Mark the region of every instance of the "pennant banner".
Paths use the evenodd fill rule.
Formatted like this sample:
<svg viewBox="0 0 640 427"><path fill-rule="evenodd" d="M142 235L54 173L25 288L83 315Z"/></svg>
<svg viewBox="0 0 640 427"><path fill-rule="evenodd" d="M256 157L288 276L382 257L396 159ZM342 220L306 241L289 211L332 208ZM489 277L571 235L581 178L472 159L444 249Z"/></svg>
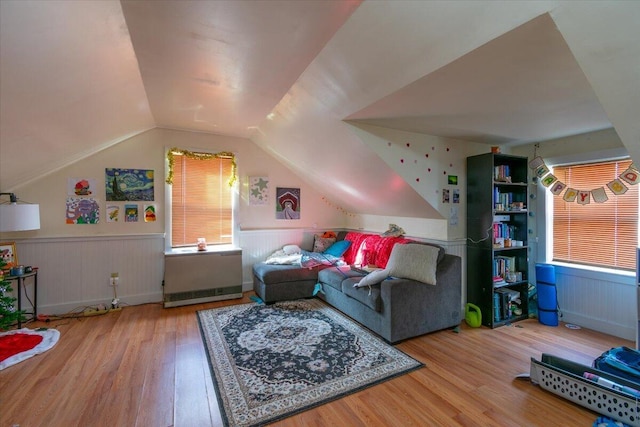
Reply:
<svg viewBox="0 0 640 427"><path fill-rule="evenodd" d="M604 187L600 187L600 188L592 190L591 189L591 193L593 200L597 203L603 203L607 201L608 200L608 196L606 194Z"/></svg>
<svg viewBox="0 0 640 427"><path fill-rule="evenodd" d="M546 187L548 187L556 181L557 179L553 174L549 174L542 178L542 184Z"/></svg>
<svg viewBox="0 0 640 427"><path fill-rule="evenodd" d="M560 195L565 188L566 188L566 184L563 183L559 181L556 181L552 187L551 186L550 191L555 195Z"/></svg>
<svg viewBox="0 0 640 427"><path fill-rule="evenodd" d="M622 183L621 179L616 179L607 184L608 188L616 195L625 194L628 189L628 187Z"/></svg>
<svg viewBox="0 0 640 427"><path fill-rule="evenodd" d="M636 170L635 170L630 167L629 169L628 169L620 175L620 178L632 185L637 185L640 180L640 173Z"/></svg>
<svg viewBox="0 0 640 427"><path fill-rule="evenodd" d="M583 205L589 204L590 202L590 191L578 191L577 203Z"/></svg>
<svg viewBox="0 0 640 427"><path fill-rule="evenodd" d="M582 205L586 205L591 203L591 198L596 203L604 203L609 200L604 187L593 189L589 191L571 188L567 188L566 184L558 180L552 173L541 157L538 156L529 162L529 166L533 171L535 176L540 179L542 184L550 190L555 195L560 196L564 190L562 198L566 202L575 202ZM627 185L637 185L640 181L640 172L635 168L635 164L630 164L632 165L615 179L607 183L607 187L615 195L625 194L628 189Z"/></svg>
<svg viewBox="0 0 640 427"><path fill-rule="evenodd" d="M578 194L578 192L576 189L570 188L568 188L563 197L563 199L567 202L573 202L575 201Z"/></svg>

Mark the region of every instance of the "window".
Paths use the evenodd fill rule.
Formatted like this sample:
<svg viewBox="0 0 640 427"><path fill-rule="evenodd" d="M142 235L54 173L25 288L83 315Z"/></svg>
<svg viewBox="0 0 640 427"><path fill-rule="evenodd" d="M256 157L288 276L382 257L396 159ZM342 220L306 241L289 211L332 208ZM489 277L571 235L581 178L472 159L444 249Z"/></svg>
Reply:
<svg viewBox="0 0 640 427"><path fill-rule="evenodd" d="M205 238L208 244L232 244L233 210L232 200L233 188L231 184L235 179L235 160L232 153L220 153L216 154L202 153L192 153L185 150L171 149L168 155L169 161L169 177L166 182L171 183L171 247L190 246L195 246L198 238Z"/></svg>
<svg viewBox="0 0 640 427"><path fill-rule="evenodd" d="M569 188L580 190L593 190L601 187L605 188L608 199L605 203L597 203L591 200L589 204L579 204L575 202L566 202L563 198L563 194L553 196L553 260L627 270L635 270L636 248L638 244L638 185L630 185L623 182L628 189L624 194L613 194L606 185L615 179L631 165L631 160L605 162L554 167L553 174Z"/></svg>

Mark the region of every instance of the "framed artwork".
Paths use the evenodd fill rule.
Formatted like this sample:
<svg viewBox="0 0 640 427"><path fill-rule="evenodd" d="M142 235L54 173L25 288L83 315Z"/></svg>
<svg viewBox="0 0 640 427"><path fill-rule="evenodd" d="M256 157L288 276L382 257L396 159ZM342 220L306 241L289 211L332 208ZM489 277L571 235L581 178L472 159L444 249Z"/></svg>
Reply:
<svg viewBox="0 0 640 427"><path fill-rule="evenodd" d="M106 201L154 201L154 171L141 169L127 169L105 168L105 183Z"/></svg>
<svg viewBox="0 0 640 427"><path fill-rule="evenodd" d="M295 220L300 218L300 188L276 188L276 219Z"/></svg>
<svg viewBox="0 0 640 427"><path fill-rule="evenodd" d="M9 269L18 265L18 259L16 249L15 242L5 242L0 244L0 255L3 260L6 264L2 269Z"/></svg>
<svg viewBox="0 0 640 427"><path fill-rule="evenodd" d="M269 178L265 176L259 176L255 177L249 177L249 205L268 205L269 189Z"/></svg>

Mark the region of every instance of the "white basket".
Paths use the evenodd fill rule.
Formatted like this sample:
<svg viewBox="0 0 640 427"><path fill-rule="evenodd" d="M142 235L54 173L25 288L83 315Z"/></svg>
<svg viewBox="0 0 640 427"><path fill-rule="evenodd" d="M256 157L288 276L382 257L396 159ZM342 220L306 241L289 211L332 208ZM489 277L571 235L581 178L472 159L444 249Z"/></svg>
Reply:
<svg viewBox="0 0 640 427"><path fill-rule="evenodd" d="M602 371L543 353L542 361L531 360L531 370L530 375L531 381L544 389L598 413L631 426L640 427L640 409L639 400L628 394L602 386L582 376L584 372L589 372L617 383L636 389L640 388L640 385Z"/></svg>

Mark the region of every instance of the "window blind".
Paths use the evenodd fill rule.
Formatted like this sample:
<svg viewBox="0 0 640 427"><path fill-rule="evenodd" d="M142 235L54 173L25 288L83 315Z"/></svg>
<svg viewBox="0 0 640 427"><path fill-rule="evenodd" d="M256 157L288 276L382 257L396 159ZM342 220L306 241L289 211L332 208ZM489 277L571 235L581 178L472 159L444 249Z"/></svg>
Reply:
<svg viewBox="0 0 640 427"><path fill-rule="evenodd" d="M589 204L583 205L573 202L563 201L562 194L553 197L553 260L620 269L635 270L636 248L638 244L638 185L627 185L628 189L626 193L618 195L613 194L605 185L616 178L631 165L631 160L554 167L553 174L569 188L580 190L591 190L602 187L606 189L608 200L603 203L595 203L592 199Z"/></svg>
<svg viewBox="0 0 640 427"><path fill-rule="evenodd" d="M206 239L207 244L227 244L232 243L232 188L229 184L233 171L233 160L229 158L217 158L206 160L196 159L180 154L174 154L174 159L171 209L172 215L171 243L172 247L196 245L197 239L202 237Z"/></svg>

